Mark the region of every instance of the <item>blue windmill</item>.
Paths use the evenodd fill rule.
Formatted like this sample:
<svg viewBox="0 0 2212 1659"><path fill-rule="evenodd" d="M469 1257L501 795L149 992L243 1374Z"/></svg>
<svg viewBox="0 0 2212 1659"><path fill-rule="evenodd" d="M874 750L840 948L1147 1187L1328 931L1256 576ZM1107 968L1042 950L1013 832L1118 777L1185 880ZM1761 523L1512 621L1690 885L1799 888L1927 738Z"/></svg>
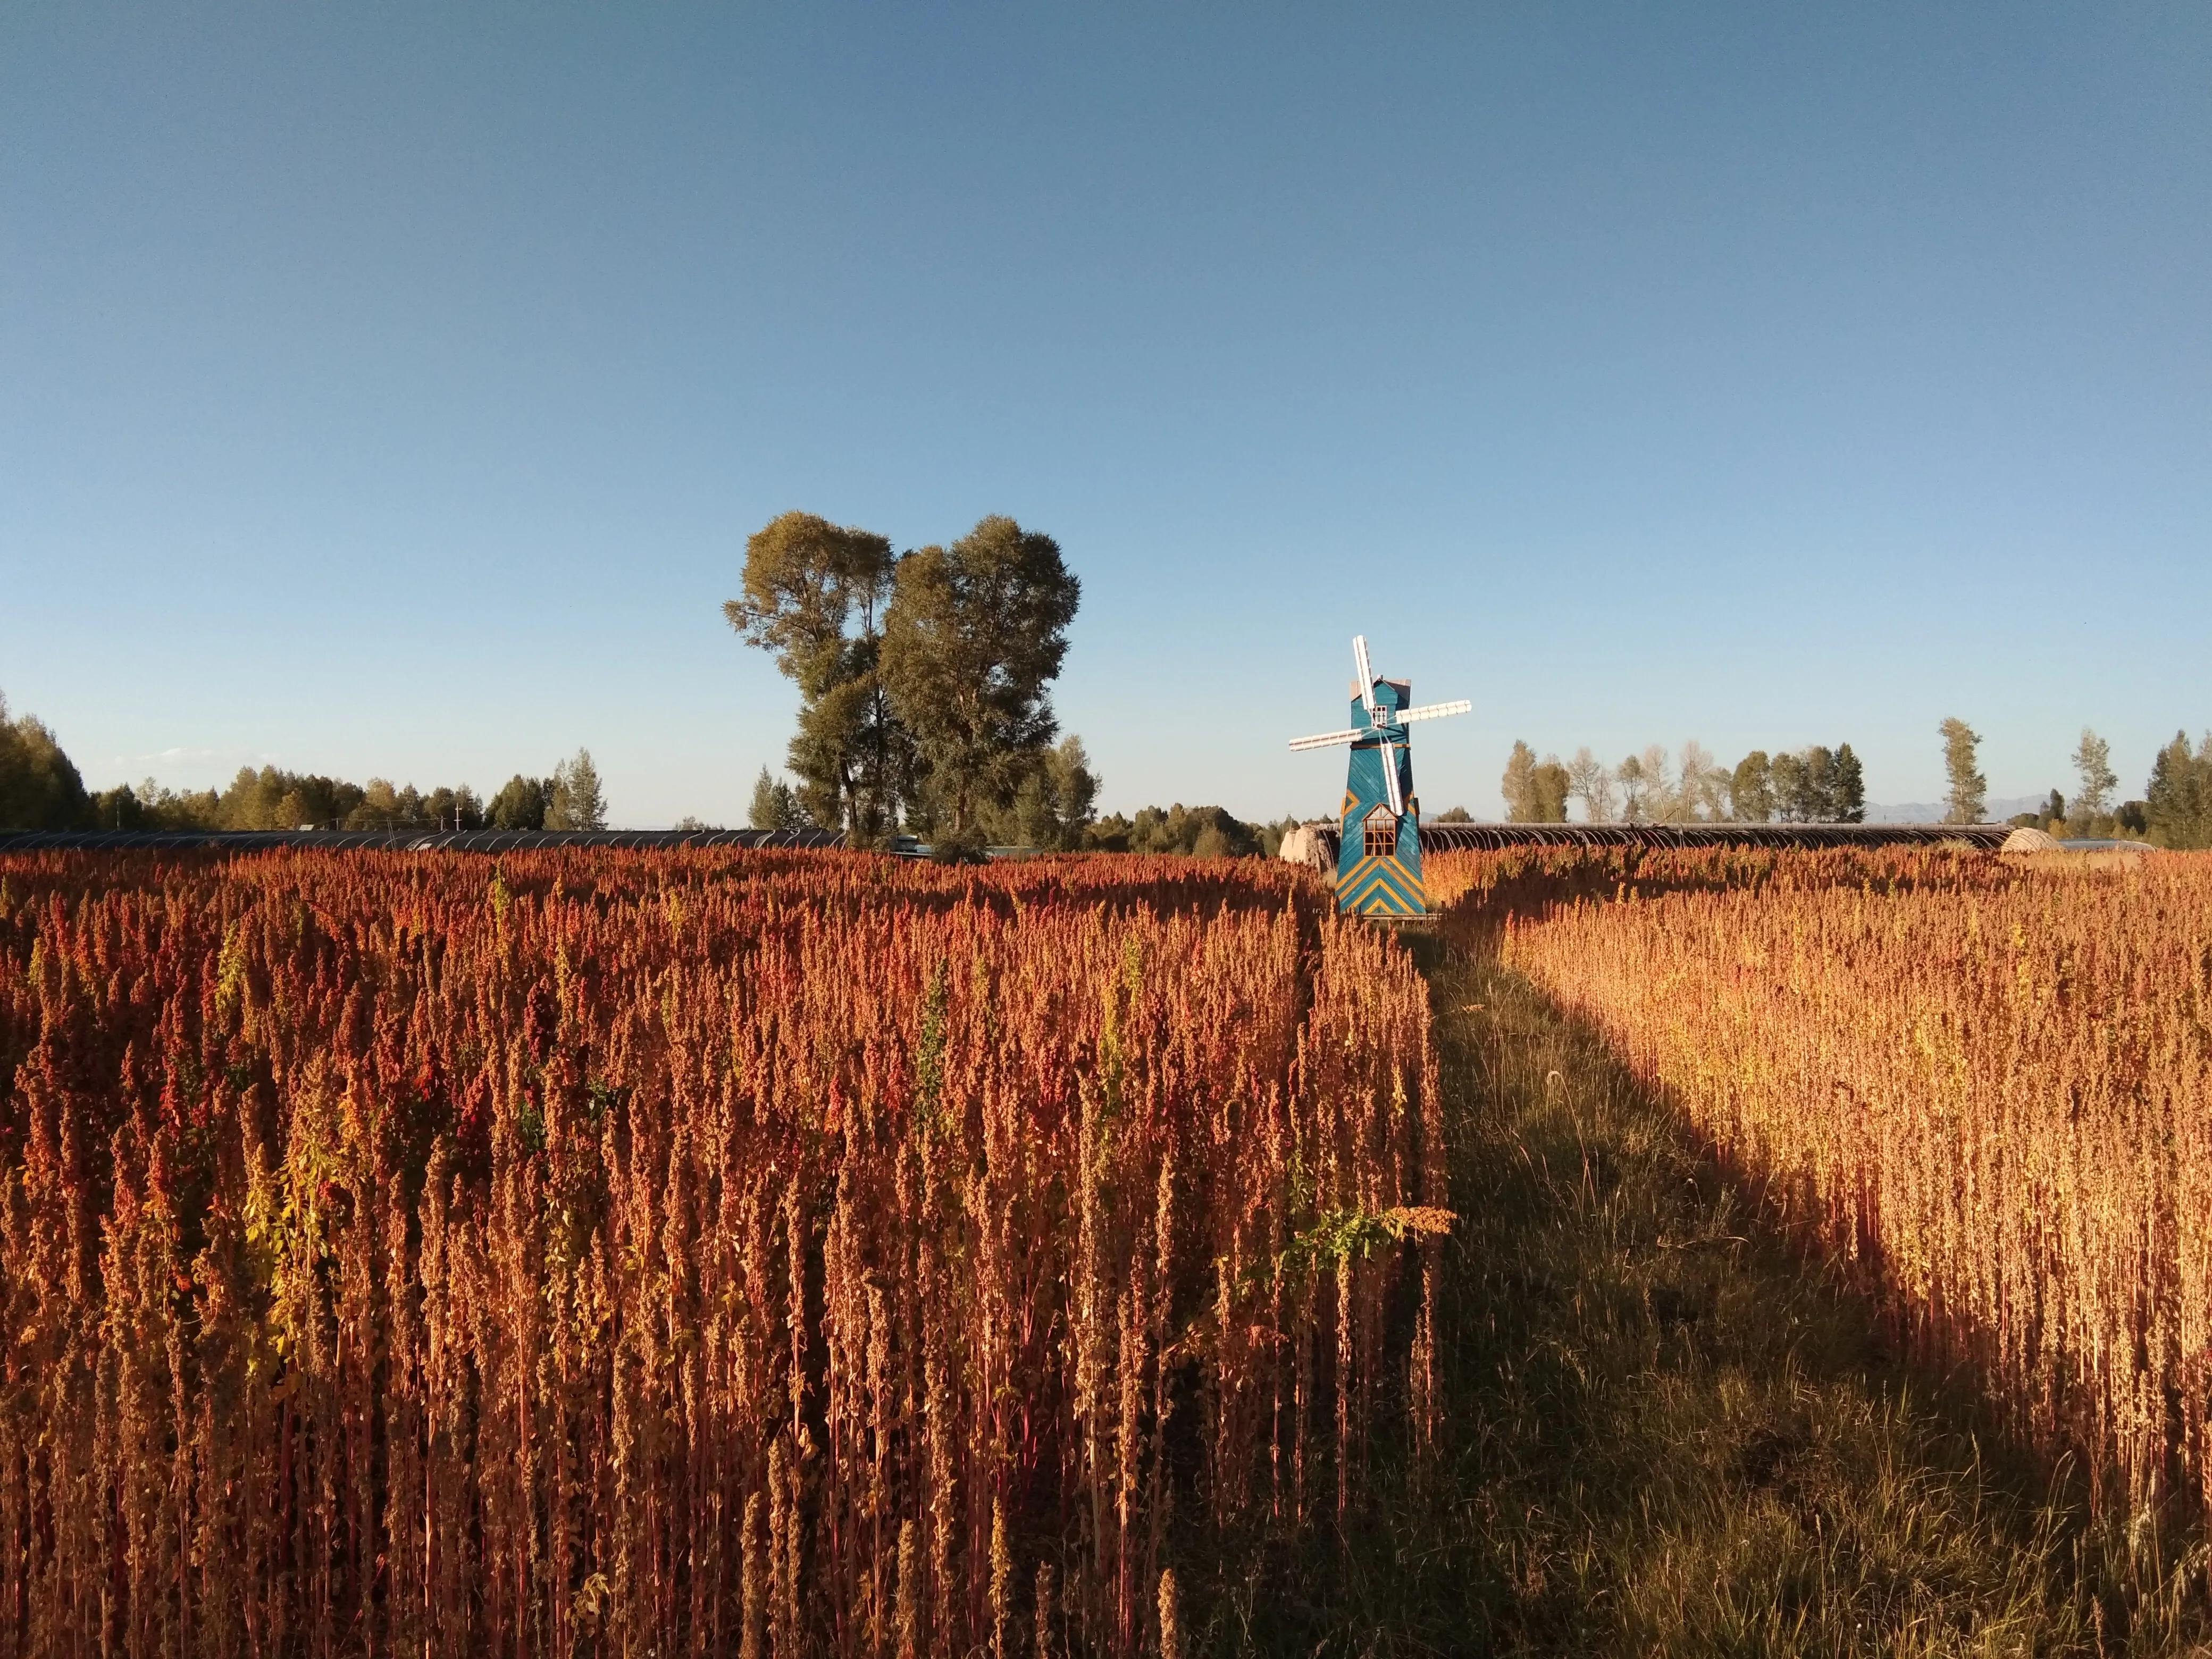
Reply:
<svg viewBox="0 0 2212 1659"><path fill-rule="evenodd" d="M1411 722L1470 712L1472 704L1467 700L1411 708L1409 682L1377 678L1371 671L1364 635L1352 640L1356 672L1351 710L1354 724L1347 729L1294 739L1289 746L1295 750L1345 744L1352 748L1342 805L1335 890L1340 913L1385 916L1420 916L1427 914L1421 871L1418 800L1413 794L1407 726Z"/></svg>

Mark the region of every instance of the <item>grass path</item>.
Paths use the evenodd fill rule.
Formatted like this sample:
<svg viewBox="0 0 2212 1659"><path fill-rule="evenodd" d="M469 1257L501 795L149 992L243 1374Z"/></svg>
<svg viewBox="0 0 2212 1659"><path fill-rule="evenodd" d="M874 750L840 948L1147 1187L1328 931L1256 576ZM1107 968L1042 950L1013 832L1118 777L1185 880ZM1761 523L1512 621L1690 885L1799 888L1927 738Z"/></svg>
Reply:
<svg viewBox="0 0 2212 1659"><path fill-rule="evenodd" d="M1311 1547L1212 1577L1196 1646L1203 1651L1355 1654L2141 1654L2187 1651L2169 1612L2130 1612L2126 1554L2032 1470L1977 1433L1969 1401L1942 1395L1887 1354L1869 1310L1761 1226L1742 1194L1685 1142L1669 1115L1518 976L1424 939L1414 945L1431 981L1449 1119L1455 1229L1440 1332L1449 1436L1443 1477L1419 1495L1387 1474L1343 1551Z"/></svg>

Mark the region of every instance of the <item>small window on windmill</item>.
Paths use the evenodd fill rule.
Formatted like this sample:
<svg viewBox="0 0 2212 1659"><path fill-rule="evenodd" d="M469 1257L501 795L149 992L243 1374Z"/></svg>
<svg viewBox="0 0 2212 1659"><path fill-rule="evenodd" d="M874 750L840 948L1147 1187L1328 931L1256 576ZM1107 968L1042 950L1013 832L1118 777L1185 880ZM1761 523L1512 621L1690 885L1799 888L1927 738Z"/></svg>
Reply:
<svg viewBox="0 0 2212 1659"><path fill-rule="evenodd" d="M1364 822L1364 855L1367 857L1395 857L1397 850L1398 817L1385 808L1376 807Z"/></svg>

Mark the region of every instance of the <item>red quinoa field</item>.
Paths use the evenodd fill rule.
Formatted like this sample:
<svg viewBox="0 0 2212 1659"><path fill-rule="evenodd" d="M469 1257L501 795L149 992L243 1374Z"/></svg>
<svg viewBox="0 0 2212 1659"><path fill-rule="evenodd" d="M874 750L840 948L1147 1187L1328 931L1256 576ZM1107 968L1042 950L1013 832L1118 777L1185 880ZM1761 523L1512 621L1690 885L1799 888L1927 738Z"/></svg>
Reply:
<svg viewBox="0 0 2212 1659"><path fill-rule="evenodd" d="M1283 867L1096 860L968 873L828 854L562 853L504 857L300 854L217 860L33 854L0 863L0 1653L713 1653L1139 1652L1175 1637L1170 1531L1296 1524L1356 1501L1368 1434L1383 1417L1419 1442L1431 1431L1428 1254L1444 1226L1425 988L1394 942L1327 914L1323 895Z"/></svg>

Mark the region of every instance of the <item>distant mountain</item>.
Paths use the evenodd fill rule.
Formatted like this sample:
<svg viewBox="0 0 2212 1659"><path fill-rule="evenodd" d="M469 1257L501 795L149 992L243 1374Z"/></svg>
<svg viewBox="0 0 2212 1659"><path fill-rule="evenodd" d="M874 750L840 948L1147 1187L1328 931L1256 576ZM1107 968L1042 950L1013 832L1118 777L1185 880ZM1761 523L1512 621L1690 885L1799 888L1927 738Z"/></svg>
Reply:
<svg viewBox="0 0 2212 1659"><path fill-rule="evenodd" d="M1865 822L1871 823L1929 823L1943 822L1948 809L1943 803L1915 803L1890 805L1869 804L1865 810ZM2000 823L2018 813L2039 810L2047 804L2047 794L2015 798L1994 799L1986 802L1985 820Z"/></svg>

